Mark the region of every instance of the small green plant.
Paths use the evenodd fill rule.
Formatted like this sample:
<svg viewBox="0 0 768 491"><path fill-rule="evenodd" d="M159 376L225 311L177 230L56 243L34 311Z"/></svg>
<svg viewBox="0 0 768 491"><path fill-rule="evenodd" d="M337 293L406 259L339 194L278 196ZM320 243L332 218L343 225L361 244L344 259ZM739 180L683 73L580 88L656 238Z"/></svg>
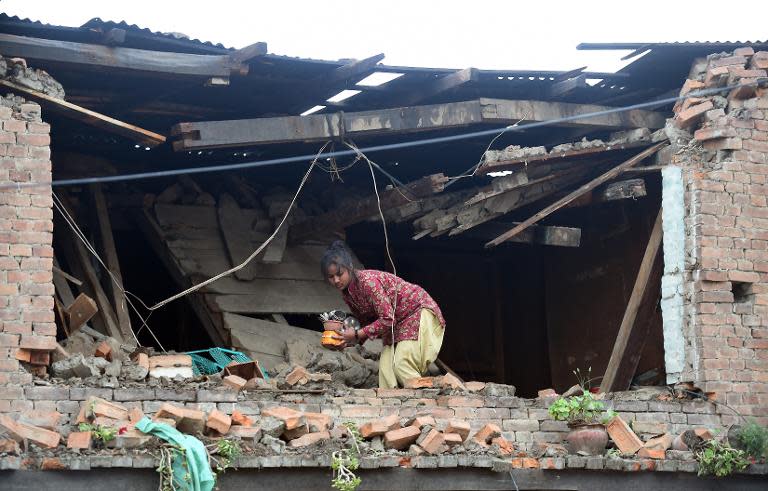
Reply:
<svg viewBox="0 0 768 491"><path fill-rule="evenodd" d="M724 477L729 475L736 471L745 469L749 465L749 461L745 457L745 451L734 449L718 440L713 439L704 443L701 448L694 453L699 463L698 475L713 475L719 477Z"/></svg>
<svg viewBox="0 0 768 491"><path fill-rule="evenodd" d="M105 443L115 439L117 433L117 429L113 428L105 427L97 425L93 425L88 423L80 423L78 426L79 431L86 432L91 432L92 436L98 441Z"/></svg>
<svg viewBox="0 0 768 491"><path fill-rule="evenodd" d="M549 414L556 420L561 421L567 421L570 425L589 424L596 424L605 410L605 405L603 401L595 399L594 395L590 391L586 391L580 396L560 397L548 409Z"/></svg>
<svg viewBox="0 0 768 491"><path fill-rule="evenodd" d="M742 426L738 431L736 435L737 440L747 455L755 459L759 459L768 456L768 429L760 425L753 419Z"/></svg>
<svg viewBox="0 0 768 491"><path fill-rule="evenodd" d="M359 458L360 454L359 445L363 439L356 425L351 422L343 423L350 435L353 446L351 449L343 449L338 451L334 451L331 456L331 466L333 473L333 478L331 482L332 487L340 491L354 491L362 482L361 478L353 472L359 468Z"/></svg>
<svg viewBox="0 0 768 491"><path fill-rule="evenodd" d="M234 468L233 464L242 453L242 449L239 441L226 439L221 439L210 445L206 446L209 456L209 460L216 476L221 473L225 472L229 468Z"/></svg>

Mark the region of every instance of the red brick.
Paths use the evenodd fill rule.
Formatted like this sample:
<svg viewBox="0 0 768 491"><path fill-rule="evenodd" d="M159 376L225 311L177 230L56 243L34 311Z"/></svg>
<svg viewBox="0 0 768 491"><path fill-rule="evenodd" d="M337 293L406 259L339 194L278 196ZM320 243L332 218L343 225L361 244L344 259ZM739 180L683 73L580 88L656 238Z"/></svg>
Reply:
<svg viewBox="0 0 768 491"><path fill-rule="evenodd" d="M43 351L37 350L32 350L29 362L34 365L47 366L50 364L50 352Z"/></svg>
<svg viewBox="0 0 768 491"><path fill-rule="evenodd" d="M16 137L17 143L21 145L38 146L42 147L50 145L50 136L47 134L17 134Z"/></svg>
<svg viewBox="0 0 768 491"><path fill-rule="evenodd" d="M404 382L404 388L409 389L431 388L434 384L434 381L432 377L420 377L418 378L409 379Z"/></svg>
<svg viewBox="0 0 768 491"><path fill-rule="evenodd" d="M298 384L302 385L306 384L309 380L309 375L306 369L300 366L296 366L286 377L286 384L293 386Z"/></svg>
<svg viewBox="0 0 768 491"><path fill-rule="evenodd" d="M425 426L430 425L428 426L434 427L438 426L434 417L430 415L425 416L419 416L413 419L409 424L411 426L415 426L421 429Z"/></svg>
<svg viewBox="0 0 768 491"><path fill-rule="evenodd" d="M513 453L515 449L513 445L509 441L504 438L500 436L492 439L491 442L492 445L497 445L499 448L499 452L503 455L509 455Z"/></svg>
<svg viewBox="0 0 768 491"><path fill-rule="evenodd" d="M192 434L197 433L202 433L205 426L205 415L202 411L176 406L165 402L157 412L153 419L172 419L176 424L176 428L183 432Z"/></svg>
<svg viewBox="0 0 768 491"><path fill-rule="evenodd" d="M239 411L238 410L234 410L231 416L232 421L232 425L251 427L253 424L253 420Z"/></svg>
<svg viewBox="0 0 768 491"><path fill-rule="evenodd" d="M25 439L45 448L56 448L62 438L59 433L23 423L16 422L6 415L0 415L0 427L4 428L12 438L18 441Z"/></svg>
<svg viewBox="0 0 768 491"><path fill-rule="evenodd" d="M709 66L711 68L723 67L727 66L738 65L744 66L747 62L747 58L744 56L731 56L712 60L710 61Z"/></svg>
<svg viewBox="0 0 768 491"><path fill-rule="evenodd" d="M238 391L242 390L245 385L246 385L247 381L241 377L234 375L229 375L224 377L222 381L224 386L225 386Z"/></svg>
<svg viewBox="0 0 768 491"><path fill-rule="evenodd" d="M441 432L433 428L424 437L417 440L418 445L428 453L434 455L441 453L444 442L444 437Z"/></svg>
<svg viewBox="0 0 768 491"><path fill-rule="evenodd" d="M457 433L453 433L445 432L444 435L444 441L447 446L451 448L457 445L461 445L464 440L461 435Z"/></svg>
<svg viewBox="0 0 768 491"><path fill-rule="evenodd" d="M547 388L549 389L543 389L538 391L537 397L540 398L554 397L558 396L557 392L553 389L551 388Z"/></svg>
<svg viewBox="0 0 768 491"><path fill-rule="evenodd" d="M360 426L359 430L362 437L367 439L382 435L393 430L401 428L399 415L395 415L391 415L384 418L366 423Z"/></svg>
<svg viewBox="0 0 768 491"><path fill-rule="evenodd" d="M440 396L437 400L438 406L451 407L484 407L484 402L482 398L474 397L450 396Z"/></svg>
<svg viewBox="0 0 768 491"><path fill-rule="evenodd" d="M464 442L468 437L471 431L469 423L465 421L461 420L451 420L448 424L445 430L446 433L454 433L459 435Z"/></svg>
<svg viewBox="0 0 768 491"><path fill-rule="evenodd" d="M659 437L648 440L638 452L638 456L642 458L664 459L666 451L672 446L673 438L670 434L667 433Z"/></svg>
<svg viewBox="0 0 768 491"><path fill-rule="evenodd" d="M86 416L93 417L97 417L101 416L119 420L128 420L129 416L128 409L120 404L95 397L91 397L82 404L86 411Z"/></svg>
<svg viewBox="0 0 768 491"><path fill-rule="evenodd" d="M11 439L7 438L2 438L0 441L0 453L4 453L16 455L20 455L20 450L19 446L17 442Z"/></svg>
<svg viewBox="0 0 768 491"><path fill-rule="evenodd" d="M139 421L145 417L144 413L143 412L140 408L136 407L133 407L129 409L129 421L133 424L137 423Z"/></svg>
<svg viewBox="0 0 768 491"><path fill-rule="evenodd" d="M321 413L309 412L305 412L304 415L307 424L311 432L321 432L330 430L333 423L333 418L329 415Z"/></svg>
<svg viewBox="0 0 768 491"><path fill-rule="evenodd" d="M413 443L417 440L421 433L421 432L417 427L411 426L405 426L407 427L389 431L384 434L384 444L386 448L391 448L401 450L408 448Z"/></svg>
<svg viewBox="0 0 768 491"><path fill-rule="evenodd" d="M284 422L287 430L291 430L307 424L306 423L303 413L286 407L273 407L264 409L261 412L262 416L269 416L274 417Z"/></svg>
<svg viewBox="0 0 768 491"><path fill-rule="evenodd" d="M56 411L33 410L31 411L26 411L20 414L18 421L29 425L44 428L50 430L55 430L58 426L62 415Z"/></svg>
<svg viewBox="0 0 768 491"><path fill-rule="evenodd" d="M609 435L623 455L634 455L642 446L642 442L632 430L620 416L616 416L606 425L606 429Z"/></svg>
<svg viewBox="0 0 768 491"><path fill-rule="evenodd" d="M25 349L38 350L54 350L56 347L56 338L52 336L22 335L18 346ZM36 320L31 318L27 320L35 321ZM54 314L51 311L51 316ZM40 322L47 322L44 320Z"/></svg>
<svg viewBox="0 0 768 491"><path fill-rule="evenodd" d="M743 143L742 138L720 138L715 140L707 140L702 143L703 147L707 150L715 151L720 150L738 150L742 149Z"/></svg>
<svg viewBox="0 0 768 491"><path fill-rule="evenodd" d="M112 348L107 341L101 341L97 346L94 353L94 356L106 359L106 360L111 361L112 359Z"/></svg>
<svg viewBox="0 0 768 491"><path fill-rule="evenodd" d="M222 435L226 434L229 430L232 424L232 420L229 416L222 412L214 408L208 415L206 423L206 427L217 432Z"/></svg>
<svg viewBox="0 0 768 491"><path fill-rule="evenodd" d="M708 127L699 129L694 132L694 138L699 141L703 141L723 138L738 137L735 129L728 127L723 128L713 127Z"/></svg>
<svg viewBox="0 0 768 491"><path fill-rule="evenodd" d="M437 387L457 389L461 390L465 390L465 386L462 381L455 376L449 373L439 377L434 378L434 385Z"/></svg>
<svg viewBox="0 0 768 491"><path fill-rule="evenodd" d="M32 350L22 349L21 348L16 350L15 359L25 362L30 362L31 358Z"/></svg>
<svg viewBox="0 0 768 491"><path fill-rule="evenodd" d="M67 442L67 447L71 449L90 449L92 444L92 435L90 431L85 431L81 432L71 432L68 437Z"/></svg>
<svg viewBox="0 0 768 491"><path fill-rule="evenodd" d="M754 49L750 46L744 46L746 47L741 47L734 50L733 53L734 56L742 56L746 57L751 56L755 54Z"/></svg>
<svg viewBox="0 0 768 491"><path fill-rule="evenodd" d="M492 423L488 423L475 434L473 438L477 441L484 444L489 444L492 439L501 436L501 430L498 425Z"/></svg>
<svg viewBox="0 0 768 491"><path fill-rule="evenodd" d="M705 113L713 108L712 102L707 101L687 109L681 112L676 116L676 120L678 127L685 128L697 122Z"/></svg>
<svg viewBox="0 0 768 491"><path fill-rule="evenodd" d="M305 447L311 445L315 444L319 442L329 440L331 437L329 432L323 431L324 432L309 433L303 436L288 442L288 446L295 448Z"/></svg>
<svg viewBox="0 0 768 491"><path fill-rule="evenodd" d="M262 432L260 427L242 426L232 426L229 431L229 435L240 438L243 440L249 440L253 442L257 442L261 437Z"/></svg>
<svg viewBox="0 0 768 491"><path fill-rule="evenodd" d="M692 91L699 90L703 89L705 87L703 82L697 81L698 80L687 79L684 84L679 94L680 96L684 96Z"/></svg>

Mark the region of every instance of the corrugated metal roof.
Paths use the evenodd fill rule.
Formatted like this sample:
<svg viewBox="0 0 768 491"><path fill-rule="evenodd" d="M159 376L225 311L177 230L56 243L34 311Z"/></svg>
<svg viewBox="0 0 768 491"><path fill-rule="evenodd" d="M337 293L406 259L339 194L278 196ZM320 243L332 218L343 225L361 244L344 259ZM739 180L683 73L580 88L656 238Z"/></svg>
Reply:
<svg viewBox="0 0 768 491"><path fill-rule="evenodd" d="M135 24L129 24L125 21L116 21L103 20L99 17L95 17L82 25L81 28L86 29L95 29L106 30L115 28L124 29L128 31L138 32L164 38L183 41L195 44L199 44L228 50L232 50L235 48L228 48L220 43L215 43L208 41L204 41L197 39L193 39L188 36L177 33L172 33L153 31L151 29L141 27Z"/></svg>
<svg viewBox="0 0 768 491"><path fill-rule="evenodd" d="M644 48L649 49L661 47L682 48L706 48L729 47L735 47L751 45L768 45L768 41L754 40L756 41L686 41L664 42L638 43L580 43L575 49L582 50L634 50Z"/></svg>

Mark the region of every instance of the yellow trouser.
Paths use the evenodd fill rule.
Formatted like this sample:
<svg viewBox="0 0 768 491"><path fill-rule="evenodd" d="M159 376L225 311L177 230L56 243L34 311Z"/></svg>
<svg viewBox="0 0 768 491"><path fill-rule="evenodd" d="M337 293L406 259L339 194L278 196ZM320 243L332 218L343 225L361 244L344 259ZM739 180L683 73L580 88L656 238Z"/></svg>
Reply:
<svg viewBox="0 0 768 491"><path fill-rule="evenodd" d="M423 376L427 373L428 366L437 359L443 340L444 330L434 313L427 309L422 309L421 314L418 340L407 340L397 343L394 349L390 346L385 346L380 356L379 369L379 388L395 388L404 385L404 381Z"/></svg>

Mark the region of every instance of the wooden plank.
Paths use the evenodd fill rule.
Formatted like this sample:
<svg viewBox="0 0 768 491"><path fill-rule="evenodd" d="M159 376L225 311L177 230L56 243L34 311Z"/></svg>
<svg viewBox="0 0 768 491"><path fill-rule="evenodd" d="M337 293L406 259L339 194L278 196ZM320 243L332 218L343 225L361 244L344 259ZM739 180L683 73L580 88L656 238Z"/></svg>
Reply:
<svg viewBox="0 0 768 491"><path fill-rule="evenodd" d="M406 98L400 102L403 105L408 106L429 98L464 85L468 83L477 81L479 77L478 69L470 67L451 73L433 81L421 88L408 94Z"/></svg>
<svg viewBox="0 0 768 491"><path fill-rule="evenodd" d="M241 281L230 276L222 278L210 284L203 288L203 292L230 295L256 295L263 294L267 291L273 289L283 290L292 288L295 285L299 285L297 292L312 292L317 295L325 296L331 303L338 304L339 294L332 286L325 281L319 278L319 261L315 265L316 273L315 278L311 280L269 279L259 278L249 281ZM268 313L278 313L283 311L277 310Z"/></svg>
<svg viewBox="0 0 768 491"><path fill-rule="evenodd" d="M602 202L626 199L636 199L647 195L646 187L644 179L640 178L634 178L610 183L597 193L597 201Z"/></svg>
<svg viewBox="0 0 768 491"><path fill-rule="evenodd" d="M336 83L371 72L379 62L383 60L385 56L383 53L379 53L370 57L360 60L353 61L335 69L326 78L324 75L323 79L327 79L331 83Z"/></svg>
<svg viewBox="0 0 768 491"><path fill-rule="evenodd" d="M257 42L242 48L229 55L231 62L235 65L239 65L247 62L253 59L267 54L267 43L263 42ZM247 72L247 67L245 73L240 69L238 73L245 75Z"/></svg>
<svg viewBox="0 0 768 491"><path fill-rule="evenodd" d="M225 193L220 197L217 212L220 229L232 267L239 265L252 254L255 249L251 245L251 230L250 223L245 218L238 204L230 195ZM253 260L243 268L233 274L240 280L252 280L255 276L254 268L257 261Z"/></svg>
<svg viewBox="0 0 768 491"><path fill-rule="evenodd" d="M261 259L261 263L274 264L282 262L287 243L289 227L286 222L278 232L274 239L269 243L263 252Z"/></svg>
<svg viewBox="0 0 768 491"><path fill-rule="evenodd" d="M627 355L628 342L633 332L638 312L645 297L652 298L657 298L656 292L651 292L648 286L660 247L662 240L662 210L659 211L645 251L624 316L621 323L608 365L601 383L601 392L608 392L614 390L625 390L628 388L616 386L616 376L622 362Z"/></svg>
<svg viewBox="0 0 768 491"><path fill-rule="evenodd" d="M118 325L124 340L129 343L135 343L131 328L131 324L127 301L123 292L123 283L121 270L115 245L109 213L101 184L92 184L90 188L94 203L101 243L101 247L106 265L112 276L109 280L112 302L115 312Z"/></svg>
<svg viewBox="0 0 768 491"><path fill-rule="evenodd" d="M166 245L163 241L163 233L160 226L146 209L133 211L132 217L142 232L144 237L171 276L178 287L184 289L189 288L192 284L189 278L184 275L177 262ZM202 299L200 294L194 293L184 297L191 307L216 346L224 346L227 337L221 326L216 322L216 318L211 314Z"/></svg>
<svg viewBox="0 0 768 491"><path fill-rule="evenodd" d="M541 226L533 225L517 235L511 238L510 242L534 244L567 247L580 247L581 228L553 226ZM464 233L464 237L475 239L486 240L497 236L502 232L517 224L515 223L503 223L491 222Z"/></svg>
<svg viewBox="0 0 768 491"><path fill-rule="evenodd" d="M82 281L69 274L62 270L55 264L53 267L53 274L61 276L64 279L78 286L82 286Z"/></svg>
<svg viewBox="0 0 768 491"><path fill-rule="evenodd" d="M76 238L63 221L58 221L61 226L60 230L67 230L66 235L60 242L66 259L69 264L77 263L83 274L85 281L93 294L107 335L111 336L121 342L125 341L120 330L113 310L108 298L101 285L100 280L93 266L90 261L91 256L81 241L77 237ZM72 206L67 206L71 213Z"/></svg>
<svg viewBox="0 0 768 491"><path fill-rule="evenodd" d="M302 223L292 226L289 235L291 241L297 241L318 236L322 237L333 231L339 230L358 222L378 213L379 207L378 200L374 194L365 198L344 204L338 208L317 217L313 217ZM442 191L448 179L441 173L424 177L400 188L387 190L379 193L382 210L393 208L414 200Z"/></svg>
<svg viewBox="0 0 768 491"><path fill-rule="evenodd" d="M553 83L550 87L546 89L547 98L556 98L564 96L577 89L587 87L586 81L587 77L583 73L571 78Z"/></svg>
<svg viewBox="0 0 768 491"><path fill-rule="evenodd" d="M606 106L538 101L517 101L494 99L478 99L470 101L354 112L301 116L181 123L174 126L171 133L182 137L173 143L174 150L183 151L208 148L247 146L272 143L325 141L345 135L350 136L385 134L402 134L422 131L462 127L479 123L510 124L520 122L547 121L568 116L580 115L612 109ZM602 129L646 128L662 128L666 119L663 114L639 110L615 113L570 121L564 126L584 126Z"/></svg>
<svg viewBox="0 0 768 491"><path fill-rule="evenodd" d="M110 47L92 44L35 38L0 33L0 51L4 56L25 58L31 65L33 61L46 61L97 67L108 70L113 69L169 75L180 75L206 77L225 76L248 69L241 64L232 60L229 55L204 55L159 51L152 51L121 47Z"/></svg>
<svg viewBox="0 0 768 491"><path fill-rule="evenodd" d="M478 168L477 174L483 175L493 172L518 168L522 166L530 166L531 164L558 162L568 160L573 160L599 154L608 153L649 146L651 144L647 141L632 142L617 144L575 149L559 152L550 152L545 154L529 156L508 160L486 161Z"/></svg>
<svg viewBox="0 0 768 491"><path fill-rule="evenodd" d="M485 244L486 248L495 246L507 240L531 225L537 222L566 205L583 194L588 192L600 185L614 178L620 174L626 169L635 165L644 159L653 154L666 144L666 142L661 142L641 152L637 155L617 166L574 191L503 234Z"/></svg>
<svg viewBox="0 0 768 491"><path fill-rule="evenodd" d="M65 116L104 130L120 135L149 147L154 147L165 142L166 138L162 135L76 105L61 99L55 98L43 93L27 88L6 80L0 80L0 85L10 89L24 97L38 102L46 108Z"/></svg>
<svg viewBox="0 0 768 491"><path fill-rule="evenodd" d="M341 296L324 282L317 281L313 282L288 280L262 280L258 283L263 286L258 294L229 294L207 295L208 303L218 311L225 312L257 314L269 314L273 313L292 314L316 314L329 310L346 308Z"/></svg>
<svg viewBox="0 0 768 491"><path fill-rule="evenodd" d="M66 315L67 323L69 330L69 335L75 332L90 320L99 310L95 301L83 293L81 293L75 300L75 301L64 309Z"/></svg>

